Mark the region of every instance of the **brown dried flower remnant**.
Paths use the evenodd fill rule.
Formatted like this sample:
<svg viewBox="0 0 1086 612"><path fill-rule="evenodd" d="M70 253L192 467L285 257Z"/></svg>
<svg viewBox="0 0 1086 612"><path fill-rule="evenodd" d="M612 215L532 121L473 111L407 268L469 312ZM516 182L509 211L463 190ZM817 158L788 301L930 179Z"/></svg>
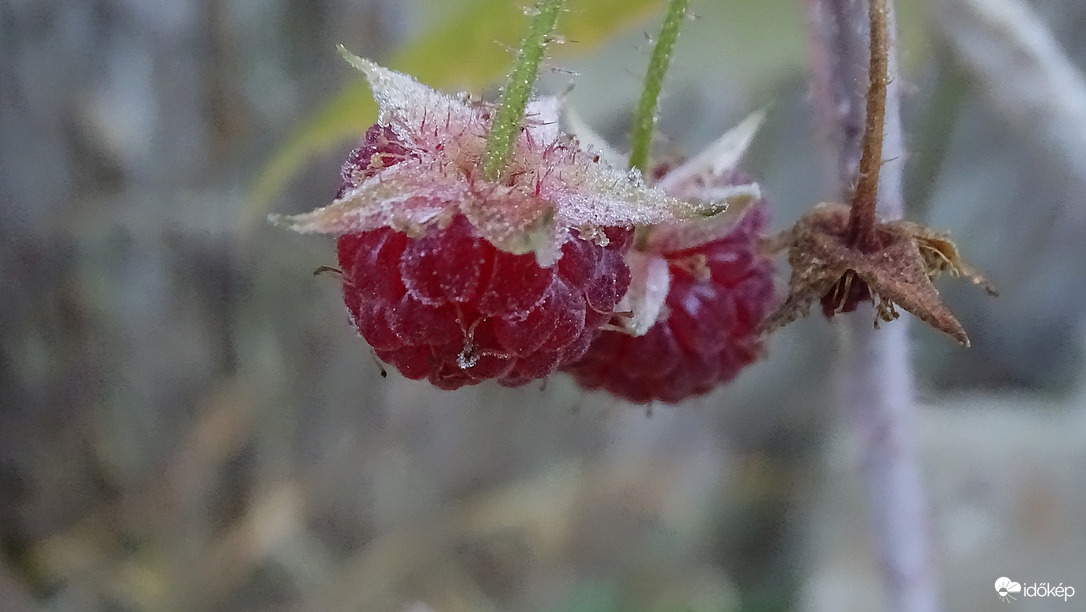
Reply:
<svg viewBox="0 0 1086 612"><path fill-rule="evenodd" d="M850 208L841 204L822 203L816 206L781 236L774 238L775 246L786 246L789 251L789 263L792 268L788 298L763 325L763 331L769 332L805 315L815 301L820 301L826 317L854 310L862 300L876 303L877 322L898 319L897 305L968 347L970 341L960 323L943 303L931 280L944 272L956 277L965 277L995 294L988 282L962 261L953 244L946 236L909 221L876 222L878 248L868 251L850 246L848 227Z"/></svg>
<svg viewBox="0 0 1086 612"><path fill-rule="evenodd" d="M768 333L807 314L815 301L819 301L826 317L854 311L861 301L876 303L876 323L898 319L898 306L968 347L969 340L962 326L942 301L931 281L945 271L956 277L963 276L996 295L989 283L963 261L948 236L913 222L903 220L884 222L876 218L877 189L882 161L882 144L888 76L888 33L885 0L871 0L870 21L871 27L870 82L858 180L850 205L827 203L816 205L792 227L771 240L768 246L774 252L787 249L792 270L786 300L762 325L762 332Z"/></svg>

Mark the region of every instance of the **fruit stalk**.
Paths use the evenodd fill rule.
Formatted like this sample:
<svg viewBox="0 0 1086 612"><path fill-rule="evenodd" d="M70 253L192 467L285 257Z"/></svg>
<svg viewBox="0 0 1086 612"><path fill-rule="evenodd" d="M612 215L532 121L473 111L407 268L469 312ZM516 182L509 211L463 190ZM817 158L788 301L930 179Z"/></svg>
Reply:
<svg viewBox="0 0 1086 612"><path fill-rule="evenodd" d="M668 7L663 24L653 49L642 92L636 111L631 132L631 149L629 167L639 169L644 176L647 172L652 141L658 115L659 99L673 52L689 2L685 0L672 0Z"/></svg>
<svg viewBox="0 0 1086 612"><path fill-rule="evenodd" d="M502 90L498 107L494 112L482 162L483 176L488 180L497 180L504 172L524 115L526 107L538 78L539 69L557 22L558 16L565 4L564 0L543 0L532 10L533 16L529 31L522 40L515 64Z"/></svg>
<svg viewBox="0 0 1086 612"><path fill-rule="evenodd" d="M883 147L888 75L888 53L887 0L870 0L869 17L870 45L868 78L869 86L866 102L866 111L857 184L852 198L849 222L849 239L853 247L865 252L871 252L880 248L875 230L879 180L883 159Z"/></svg>

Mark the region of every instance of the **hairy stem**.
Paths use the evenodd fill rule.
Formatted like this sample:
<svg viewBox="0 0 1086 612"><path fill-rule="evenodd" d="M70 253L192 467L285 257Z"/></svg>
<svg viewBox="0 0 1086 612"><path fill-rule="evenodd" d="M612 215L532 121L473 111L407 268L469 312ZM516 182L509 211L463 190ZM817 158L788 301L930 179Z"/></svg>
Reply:
<svg viewBox="0 0 1086 612"><path fill-rule="evenodd" d="M521 123L530 97L537 80L540 66L560 12L565 4L564 0L541 0L533 11L534 15L528 32L522 41L513 70L509 75L502 92L498 107L494 112L482 162L483 176L489 180L498 180L504 171L515 141L520 132Z"/></svg>
<svg viewBox="0 0 1086 612"><path fill-rule="evenodd" d="M877 250L880 246L875 230L879 180L883 159L883 147L888 75L888 53L887 0L869 0L869 24L870 36L869 69L869 85L866 103L866 113L857 183L851 202L849 225L849 240L852 246L866 252Z"/></svg>
<svg viewBox="0 0 1086 612"><path fill-rule="evenodd" d="M650 151L654 132L658 116L659 99L673 52L689 2L685 0L670 0L663 24L654 47L644 81L644 85L634 118L632 128L629 166L640 170L643 175L647 175Z"/></svg>
<svg viewBox="0 0 1086 612"><path fill-rule="evenodd" d="M909 612L934 612L939 609L937 585L931 565L931 547L924 486L920 475L915 403L907 326L903 320L875 332L871 325L872 310L845 319L847 341L838 363L840 401L859 446L859 471L864 483L876 558L888 603L887 609ZM857 71L868 64L867 40L870 21L860 0L807 0L814 54L815 101L826 133L834 136L839 197L845 197L868 146L861 146L859 128L873 123L862 115L864 101L854 84L865 77ZM881 154L874 158L879 187L867 186L872 194L869 213L874 214L876 194L881 194L880 213L887 218L901 218L902 167L904 160L897 84L884 76L896 72L893 7L887 4L883 13L886 41L882 85L886 90L885 104L875 112L886 115L878 130L885 134ZM859 184L874 179L860 175Z"/></svg>

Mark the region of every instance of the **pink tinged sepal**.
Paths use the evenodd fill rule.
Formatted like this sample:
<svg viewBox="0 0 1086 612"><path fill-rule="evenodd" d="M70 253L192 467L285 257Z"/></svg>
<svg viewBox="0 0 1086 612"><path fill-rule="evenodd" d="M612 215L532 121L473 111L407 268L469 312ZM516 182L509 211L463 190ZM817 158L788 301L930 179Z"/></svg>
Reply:
<svg viewBox="0 0 1086 612"><path fill-rule="evenodd" d="M706 188L705 191L712 194L714 200L727 203L727 209L722 213L694 222L677 222L659 224L645 230L644 250L656 253L671 253L699 247L730 234L743 219L753 204L762 197L758 183L751 183L722 187Z"/></svg>
<svg viewBox="0 0 1086 612"><path fill-rule="evenodd" d="M753 114L713 143L701 153L668 172L656 185L670 195L693 201L725 203L726 211L708 217L664 222L641 228L637 246L626 256L631 273L630 287L617 309L630 313L623 321L623 328L633 336L645 335L658 320L666 318L665 305L671 278L667 255L699 247L729 235L761 197L760 189L757 183L729 184L727 174L733 171L748 147L764 118L764 112L760 111Z"/></svg>
<svg viewBox="0 0 1086 612"><path fill-rule="evenodd" d="M704 186L713 185L713 180L730 170L734 169L748 148L765 118L765 110L759 110L750 115L695 156L673 169L658 181L656 185L673 197L702 199Z"/></svg>
<svg viewBox="0 0 1086 612"><path fill-rule="evenodd" d="M672 169L656 183L656 187L663 189L670 195L696 201L726 203L726 212L703 219L663 223L644 230L643 250L658 253L670 253L698 247L728 235L742 220L752 205L762 197L758 183L729 184L725 181L727 174L735 169L764 120L765 110L760 110L750 115L707 147L700 153Z"/></svg>
<svg viewBox="0 0 1086 612"><path fill-rule="evenodd" d="M478 137L485 137L485 122L471 105L462 100L434 90L408 75L385 68L370 60L356 56L348 51L342 45L338 45L339 54L353 67L365 75L379 108L378 123L390 126L399 137L407 142L421 145L442 143L440 131L455 133L463 131L472 132Z"/></svg>
<svg viewBox="0 0 1086 612"><path fill-rule="evenodd" d="M422 234L429 224L442 221L451 221L454 211L450 203L469 197L469 190L458 181L440 179L429 165L417 160L407 160L386 169L345 193L331 205L306 213L290 216L271 215L272 223L286 226L301 233L316 233L341 234L390 227L414 237Z"/></svg>
<svg viewBox="0 0 1086 612"><path fill-rule="evenodd" d="M557 130L559 100L548 97L534 102L530 108L504 176L496 182L483 179L480 168L492 106L437 92L407 75L383 68L370 61L356 57L341 49L341 53L367 77L380 108L379 123L388 125L409 150L403 159L355 187L328 206L297 216L271 216L271 221L301 232L339 234L391 227L418 236L429 224L449 222L458 212L465 215L480 235L501 250L515 254L534 253L540 265L549 267L560 257L562 245L574 235L606 241L603 228L654 225L711 217L725 210L727 202L680 199L644 182L640 174L606 162L601 155L584 150L574 138Z"/></svg>

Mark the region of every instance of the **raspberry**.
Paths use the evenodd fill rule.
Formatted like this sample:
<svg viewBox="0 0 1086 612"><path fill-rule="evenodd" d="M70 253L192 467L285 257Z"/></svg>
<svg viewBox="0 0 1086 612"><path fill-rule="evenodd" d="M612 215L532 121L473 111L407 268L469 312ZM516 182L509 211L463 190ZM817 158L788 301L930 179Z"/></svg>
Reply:
<svg viewBox="0 0 1086 612"><path fill-rule="evenodd" d="M435 386L449 390L491 379L510 387L549 375L560 365L583 355L601 325L607 321L629 282L629 272L622 257L630 231L607 231L611 241L606 248L578 238L564 244L561 259L551 268L540 267L531 254L514 255L500 251L476 234L466 218L458 215L447 229L431 227L424 236L413 239L389 228L343 235L338 240L339 263L344 274L344 299L355 327L380 357L410 379L428 378Z"/></svg>
<svg viewBox="0 0 1086 612"><path fill-rule="evenodd" d="M623 229L606 229L607 247L574 236L563 244L561 258L550 268L541 267L532 254L516 255L501 251L479 235L464 215L456 215L447 228L431 225L421 237L413 238L387 227L345 234L338 238L338 256L344 279L344 297L353 325L381 358L412 380L425 378L442 389L454 389L492 378L509 387L550 375L558 366L582 356L602 324L606 323L629 283L629 271L623 259L631 231ZM350 154L342 173L344 191L403 159L407 151L388 128L375 125L366 132L362 145Z"/></svg>
<svg viewBox="0 0 1086 612"><path fill-rule="evenodd" d="M763 347L755 330L766 315L773 296L772 265L768 258L757 251L758 239L769 215L764 200L759 200L743 219L728 235L694 248L662 254L668 264L671 280L666 302L667 318L659 321L643 336L635 337L619 331L604 331L593 343L584 358L563 368L587 389L602 389L632 402L645 403L657 400L672 404L703 393L734 378L740 370L758 358Z"/></svg>

